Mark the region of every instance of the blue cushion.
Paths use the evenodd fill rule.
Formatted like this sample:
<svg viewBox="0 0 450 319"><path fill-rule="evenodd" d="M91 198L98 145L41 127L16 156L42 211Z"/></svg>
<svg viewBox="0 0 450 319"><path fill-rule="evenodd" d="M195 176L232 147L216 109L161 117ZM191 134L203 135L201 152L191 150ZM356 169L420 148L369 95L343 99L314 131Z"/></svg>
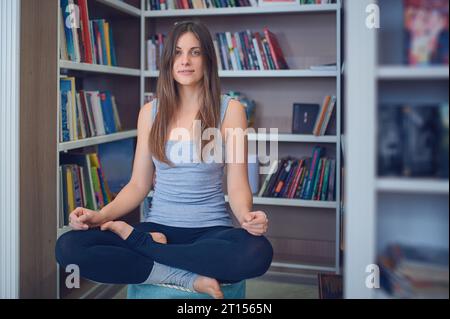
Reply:
<svg viewBox="0 0 450 319"><path fill-rule="evenodd" d="M136 284L134 285L128 285L127 294L127 299L212 299L212 297L206 294L182 290L175 288L164 286L148 284ZM221 285L221 288L224 294L225 299L245 299L245 287L246 289L245 280L237 283L231 284Z"/></svg>

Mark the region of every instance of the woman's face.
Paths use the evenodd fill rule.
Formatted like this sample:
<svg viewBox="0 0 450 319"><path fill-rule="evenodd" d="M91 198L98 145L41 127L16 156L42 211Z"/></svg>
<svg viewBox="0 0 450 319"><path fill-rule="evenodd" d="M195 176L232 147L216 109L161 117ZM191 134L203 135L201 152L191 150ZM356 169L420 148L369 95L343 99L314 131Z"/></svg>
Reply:
<svg viewBox="0 0 450 319"><path fill-rule="evenodd" d="M173 67L173 78L181 85L187 85L185 86L196 85L203 77L203 54L199 40L196 37L192 32L187 32L180 36L176 45L176 50Z"/></svg>

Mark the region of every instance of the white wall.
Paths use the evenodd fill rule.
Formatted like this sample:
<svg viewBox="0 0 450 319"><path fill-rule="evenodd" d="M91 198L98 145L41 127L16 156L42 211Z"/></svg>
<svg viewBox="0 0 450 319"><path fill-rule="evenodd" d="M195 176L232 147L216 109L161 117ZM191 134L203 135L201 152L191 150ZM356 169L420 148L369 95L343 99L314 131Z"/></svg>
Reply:
<svg viewBox="0 0 450 319"><path fill-rule="evenodd" d="M0 121L0 298L19 298L19 292L19 165L19 72L20 52L19 48L20 40L20 0L0 0Z"/></svg>

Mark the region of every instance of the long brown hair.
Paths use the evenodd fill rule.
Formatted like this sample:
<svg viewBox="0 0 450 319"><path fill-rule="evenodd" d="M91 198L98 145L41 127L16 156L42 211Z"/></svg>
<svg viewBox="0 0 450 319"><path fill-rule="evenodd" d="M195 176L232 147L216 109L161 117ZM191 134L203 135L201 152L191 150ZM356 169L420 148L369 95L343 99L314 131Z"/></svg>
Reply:
<svg viewBox="0 0 450 319"><path fill-rule="evenodd" d="M184 21L176 23L169 33L165 42L160 62L160 71L157 83L156 97L158 98L158 111L152 126L149 137L150 149L156 159L169 165L173 165L165 155L165 146L169 136L168 128L170 121L174 116L181 102L177 86L172 73L178 39L186 32L192 32L200 42L201 49L203 60L203 68L204 72L202 82L202 88L200 96L200 109L196 118L201 121L201 133L208 128L217 128L220 123L220 82L218 74L217 60L211 35L208 29L203 23L196 21ZM210 142L201 140L201 151L205 144Z"/></svg>

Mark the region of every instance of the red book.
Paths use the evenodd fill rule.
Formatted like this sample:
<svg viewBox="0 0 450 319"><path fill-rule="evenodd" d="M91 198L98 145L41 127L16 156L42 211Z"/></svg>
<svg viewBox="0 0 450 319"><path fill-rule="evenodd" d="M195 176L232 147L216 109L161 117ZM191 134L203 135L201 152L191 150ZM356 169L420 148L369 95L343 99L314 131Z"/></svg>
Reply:
<svg viewBox="0 0 450 319"><path fill-rule="evenodd" d="M269 68L265 53L264 52L266 51L264 51L261 39L259 32L255 32L255 38L259 48L260 53L262 58L263 64L263 66L265 70L269 70L271 68Z"/></svg>
<svg viewBox="0 0 450 319"><path fill-rule="evenodd" d="M88 63L92 64L93 62L92 53L90 32L89 25L89 18L88 11L87 0L78 0L78 4L80 8L81 25L82 33L82 39L84 51L85 62Z"/></svg>
<svg viewBox="0 0 450 319"><path fill-rule="evenodd" d="M276 37L267 27L264 27L264 35L268 42L272 57L273 57L275 65L277 69L289 69L289 68L285 59L283 53Z"/></svg>

